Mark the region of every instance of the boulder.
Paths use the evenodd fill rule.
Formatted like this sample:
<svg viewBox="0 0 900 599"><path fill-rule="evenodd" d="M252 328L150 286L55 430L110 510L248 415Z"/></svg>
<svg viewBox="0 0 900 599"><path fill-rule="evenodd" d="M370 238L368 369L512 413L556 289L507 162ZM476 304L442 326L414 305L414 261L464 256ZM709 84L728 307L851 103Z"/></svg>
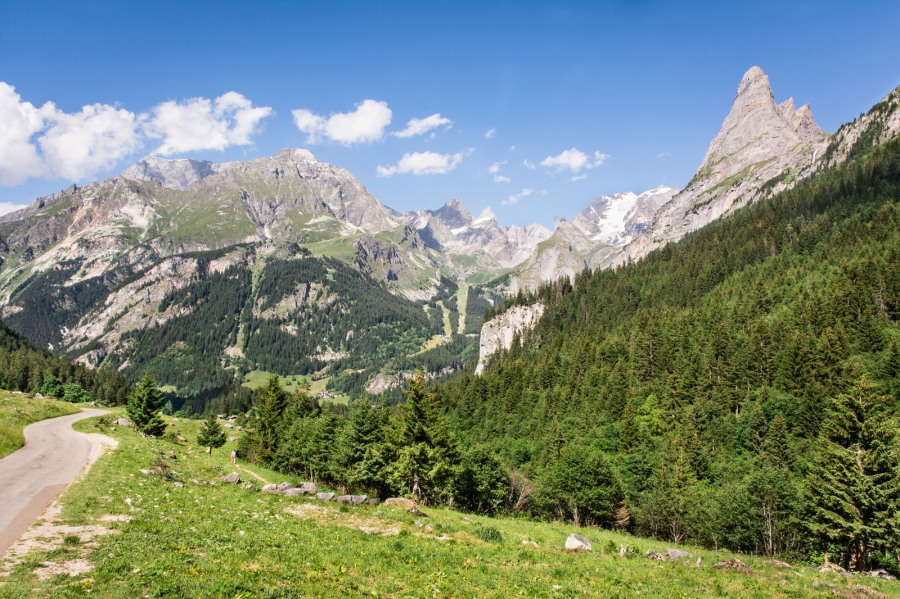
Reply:
<svg viewBox="0 0 900 599"><path fill-rule="evenodd" d="M381 503L381 500L377 498L371 498L364 502L368 505L377 505Z"/></svg>
<svg viewBox="0 0 900 599"><path fill-rule="evenodd" d="M793 566L785 562L778 560L771 560L767 561L765 565L770 567L794 570Z"/></svg>
<svg viewBox="0 0 900 599"><path fill-rule="evenodd" d="M539 546L537 542L527 540L523 540L522 542L522 546L524 547L528 547L536 549L540 547Z"/></svg>
<svg viewBox="0 0 900 599"><path fill-rule="evenodd" d="M717 569L727 569L734 570L746 575L755 575L754 571L739 560L732 558L732 559L721 561L712 566Z"/></svg>
<svg viewBox="0 0 900 599"><path fill-rule="evenodd" d="M294 488L292 484L288 482L282 482L277 485L277 488L282 492L286 491L289 489Z"/></svg>
<svg viewBox="0 0 900 599"><path fill-rule="evenodd" d="M182 488L184 487L184 483L179 481L175 481L174 483L173 481L173 485L178 488Z"/></svg>
<svg viewBox="0 0 900 599"><path fill-rule="evenodd" d="M401 509L410 509L416 507L416 502L410 499L404 498L389 498L384 501L384 505L390 507Z"/></svg>
<svg viewBox="0 0 900 599"><path fill-rule="evenodd" d="M352 505L357 505L361 504L366 501L367 497L366 495L344 495L336 497L335 501L341 503L348 503Z"/></svg>
<svg viewBox="0 0 900 599"><path fill-rule="evenodd" d="M309 494L313 495L319 493L319 488L314 483L310 482L302 482L298 488L301 492L305 494Z"/></svg>
<svg viewBox="0 0 900 599"><path fill-rule="evenodd" d="M657 552L652 552L647 554L647 559L652 560L659 561L663 561L667 558L661 554Z"/></svg>
<svg viewBox="0 0 900 599"><path fill-rule="evenodd" d="M115 425L118 426L126 426L124 427L132 426L132 424L127 418L121 417L115 421Z"/></svg>
<svg viewBox="0 0 900 599"><path fill-rule="evenodd" d="M291 488L286 490L282 493L286 496L291 497L298 496L304 494L303 490L299 488Z"/></svg>
<svg viewBox="0 0 900 599"><path fill-rule="evenodd" d="M666 550L665 556L668 561L677 562L682 559L693 559L695 556L686 551L678 549L670 548Z"/></svg>
<svg viewBox="0 0 900 599"><path fill-rule="evenodd" d="M242 480L237 472L232 472L224 477L223 481L227 483L236 484L241 484Z"/></svg>
<svg viewBox="0 0 900 599"><path fill-rule="evenodd" d="M591 543L584 537L573 533L568 536L565 543L565 547L567 550L582 551L591 551L592 549Z"/></svg>
<svg viewBox="0 0 900 599"><path fill-rule="evenodd" d="M271 494L280 495L284 493L284 490L280 488L280 486L276 484L268 484L263 486L261 490L262 494Z"/></svg>
<svg viewBox="0 0 900 599"><path fill-rule="evenodd" d="M416 507L411 508L406 511L411 514L418 517L428 517L427 515Z"/></svg>
<svg viewBox="0 0 900 599"><path fill-rule="evenodd" d="M874 578L878 578L886 580L896 580L896 577L888 573L886 570L881 569L861 573L864 575Z"/></svg>
<svg viewBox="0 0 900 599"><path fill-rule="evenodd" d="M326 501L331 501L335 498L335 493L330 492L326 493L325 492L321 492L316 495L319 500Z"/></svg>

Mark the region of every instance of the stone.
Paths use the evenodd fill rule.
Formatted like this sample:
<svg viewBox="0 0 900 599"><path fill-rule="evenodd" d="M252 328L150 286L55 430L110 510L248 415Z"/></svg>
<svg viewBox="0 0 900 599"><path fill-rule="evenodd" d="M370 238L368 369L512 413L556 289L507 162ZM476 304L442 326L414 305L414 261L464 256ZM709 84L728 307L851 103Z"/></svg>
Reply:
<svg viewBox="0 0 900 599"><path fill-rule="evenodd" d="M249 484L244 485L244 489L247 490L251 490L255 489L255 485L251 483L247 483Z"/></svg>
<svg viewBox="0 0 900 599"><path fill-rule="evenodd" d="M384 505L388 507L396 508L401 509L408 509L416 507L416 502L410 499L404 498L398 498L389 498L384 501Z"/></svg>
<svg viewBox="0 0 900 599"><path fill-rule="evenodd" d="M865 572L862 574L873 578L877 578L887 580L896 580L896 577L890 574L886 571L881 569Z"/></svg>
<svg viewBox="0 0 900 599"><path fill-rule="evenodd" d="M731 559L718 562L713 567L717 569L727 569L734 570L742 574L749 575L755 575L754 571L739 560L735 558L731 558Z"/></svg>
<svg viewBox="0 0 900 599"><path fill-rule="evenodd" d="M661 561L665 561L665 556L657 552L652 552L647 554L646 558L650 560Z"/></svg>
<svg viewBox="0 0 900 599"><path fill-rule="evenodd" d="M332 501L335 497L335 493L331 492L319 492L321 493L317 493L317 497L319 500L326 501Z"/></svg>
<svg viewBox="0 0 900 599"><path fill-rule="evenodd" d="M282 495L284 494L284 490L280 488L280 486L276 484L267 484L261 488L261 493L265 494Z"/></svg>
<svg viewBox="0 0 900 599"><path fill-rule="evenodd" d="M425 525L424 530L427 532L433 532L434 530L434 525L430 524L426 524L428 525Z"/></svg>
<svg viewBox="0 0 900 599"><path fill-rule="evenodd" d="M376 498L371 498L364 502L368 505L377 505L381 503L380 499Z"/></svg>
<svg viewBox="0 0 900 599"><path fill-rule="evenodd" d="M319 493L319 488L314 483L310 482L304 482L299 485L298 489L305 494L309 494L313 495Z"/></svg>
<svg viewBox="0 0 900 599"><path fill-rule="evenodd" d="M408 508L407 512L415 516L420 517L428 517L427 515L416 507L413 507L409 509Z"/></svg>
<svg viewBox="0 0 900 599"><path fill-rule="evenodd" d="M540 547L539 546L537 542L527 540L523 540L521 544L522 544L523 547L528 547L536 549Z"/></svg>
<svg viewBox="0 0 900 599"><path fill-rule="evenodd" d="M288 482L283 482L276 485L278 489L282 492L286 491L289 489L294 488L292 484Z"/></svg>
<svg viewBox="0 0 900 599"><path fill-rule="evenodd" d="M175 481L174 483L173 481L173 485L178 488L182 488L184 487L184 483L179 481Z"/></svg>
<svg viewBox="0 0 900 599"><path fill-rule="evenodd" d="M231 472L230 474L226 475L223 479L224 482L234 484L239 484L243 481L240 476L237 472Z"/></svg>
<svg viewBox="0 0 900 599"><path fill-rule="evenodd" d="M284 491L283 494L288 497L292 497L302 495L304 494L303 490L299 488L291 488Z"/></svg>
<svg viewBox="0 0 900 599"><path fill-rule="evenodd" d="M686 551L678 549L672 548L666 549L665 558L669 561L677 562L682 559L691 559L695 557L694 555Z"/></svg>
<svg viewBox="0 0 900 599"><path fill-rule="evenodd" d="M335 501L341 503L348 503L352 505L357 505L361 504L366 501L367 497L366 495L344 495L336 497Z"/></svg>
<svg viewBox="0 0 900 599"><path fill-rule="evenodd" d="M127 427L132 426L132 424L127 418L121 417L115 421L115 425L118 426L122 426Z"/></svg>
<svg viewBox="0 0 900 599"><path fill-rule="evenodd" d="M591 551L592 549L591 543L583 536L573 533L568 536L565 543L565 547L567 550L580 551Z"/></svg>
<svg viewBox="0 0 900 599"><path fill-rule="evenodd" d="M231 442L236 442L240 440L240 438L238 437L229 437L229 439L227 439Z"/></svg>
<svg viewBox="0 0 900 599"><path fill-rule="evenodd" d="M765 563L766 566L777 568L794 570L795 568L791 565L785 562L778 560L770 560Z"/></svg>
<svg viewBox="0 0 900 599"><path fill-rule="evenodd" d="M176 439L181 442L187 442L187 440L185 437L181 436L177 436Z"/></svg>

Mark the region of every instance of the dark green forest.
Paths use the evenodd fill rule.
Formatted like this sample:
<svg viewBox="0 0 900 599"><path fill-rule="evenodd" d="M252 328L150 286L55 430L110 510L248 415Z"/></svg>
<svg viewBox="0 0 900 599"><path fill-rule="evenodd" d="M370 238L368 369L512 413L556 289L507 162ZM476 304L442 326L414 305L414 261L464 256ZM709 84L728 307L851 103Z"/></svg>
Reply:
<svg viewBox="0 0 900 599"><path fill-rule="evenodd" d="M485 512L498 510L617 528L667 539L771 555L791 553L808 557L825 551L848 567L897 569L900 532L900 445L897 434L900 376L900 142L892 141L857 160L813 176L791 190L751 205L635 262L610 270L582 273L510 299L506 305L543 301L547 310L538 325L493 359L483 376L475 376L470 368L426 392L423 379L411 381L406 405L393 413L362 398L348 415L322 409L302 395L289 399L272 386L255 405L255 432L243 447L246 456L298 475L380 493L413 493L423 499Z"/></svg>

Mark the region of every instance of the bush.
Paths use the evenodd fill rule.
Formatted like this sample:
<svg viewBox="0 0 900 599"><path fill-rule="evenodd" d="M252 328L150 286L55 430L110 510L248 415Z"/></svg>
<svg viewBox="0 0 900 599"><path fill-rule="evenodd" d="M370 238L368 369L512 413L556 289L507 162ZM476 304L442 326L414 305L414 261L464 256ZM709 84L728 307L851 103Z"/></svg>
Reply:
<svg viewBox="0 0 900 599"><path fill-rule="evenodd" d="M501 533L496 528L489 526L480 527L476 532L476 536L483 541L492 543L501 544L503 543L503 538Z"/></svg>

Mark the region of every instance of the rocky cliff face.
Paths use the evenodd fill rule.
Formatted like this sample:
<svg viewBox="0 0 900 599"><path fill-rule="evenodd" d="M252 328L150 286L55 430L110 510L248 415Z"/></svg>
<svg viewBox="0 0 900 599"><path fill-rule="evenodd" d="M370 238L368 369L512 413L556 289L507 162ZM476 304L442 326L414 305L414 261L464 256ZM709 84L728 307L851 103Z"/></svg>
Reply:
<svg viewBox="0 0 900 599"><path fill-rule="evenodd" d="M481 331L480 340L479 360L476 370L476 375L480 375L484 371L489 357L501 349L509 349L516 334L520 335L525 331L532 328L536 325L543 313L545 307L541 302L526 306L514 306L484 324Z"/></svg>
<svg viewBox="0 0 900 599"><path fill-rule="evenodd" d="M644 233L650 225L656 212L680 190L664 186L660 186L637 195L631 192L595 197L588 206L574 217L571 222L588 236L592 241L618 247L625 245Z"/></svg>
<svg viewBox="0 0 900 599"><path fill-rule="evenodd" d="M817 149L826 136L815 123L808 103L795 110L792 98L777 105L767 77L759 67L753 67L746 72L739 85L730 111L717 135L712 141L700 167L691 182L657 212L649 229L626 247L625 251L611 260L610 264L619 263L631 258L637 258L668 242L673 241L756 199L767 182L785 173L798 172L811 167Z"/></svg>

